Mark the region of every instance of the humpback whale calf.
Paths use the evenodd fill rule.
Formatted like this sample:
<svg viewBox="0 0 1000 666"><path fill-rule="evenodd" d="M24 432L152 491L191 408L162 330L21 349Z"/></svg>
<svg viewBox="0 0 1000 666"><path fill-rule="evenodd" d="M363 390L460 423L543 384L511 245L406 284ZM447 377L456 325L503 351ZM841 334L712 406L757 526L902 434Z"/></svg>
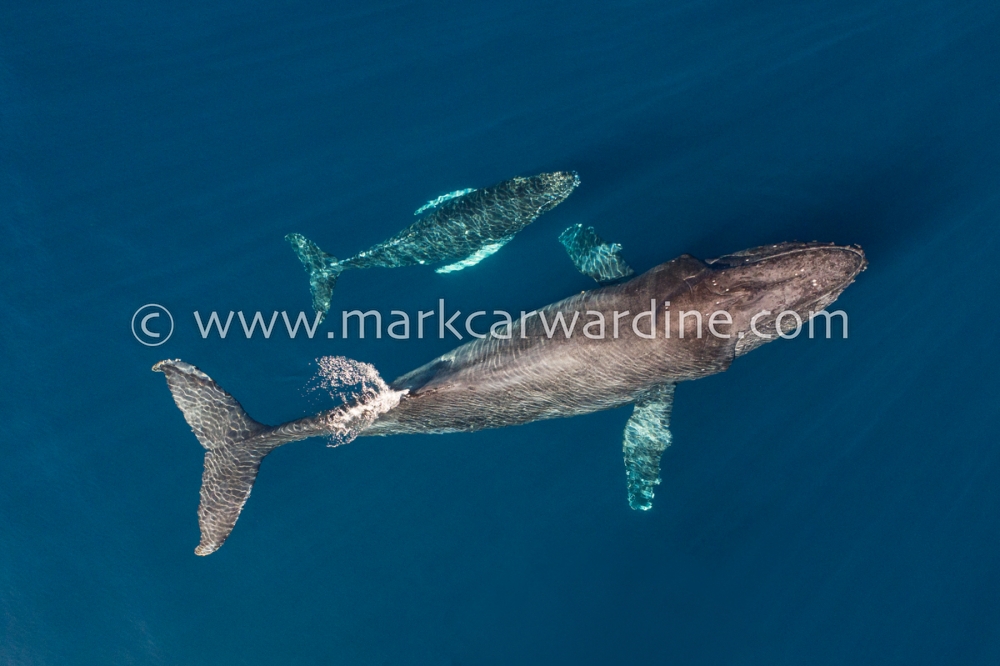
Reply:
<svg viewBox="0 0 1000 666"><path fill-rule="evenodd" d="M387 240L346 259L339 260L300 234L292 233L286 236L310 277L310 286L315 312L325 314L329 310L332 291L340 274L346 269L380 267L389 268L413 265L442 264L435 272L448 273L472 266L499 250L519 231L566 199L580 182L576 172L552 172L529 177L517 177L486 188L461 190L441 196L418 209L415 214L422 215L416 222Z"/></svg>
<svg viewBox="0 0 1000 666"><path fill-rule="evenodd" d="M801 320L831 304L867 265L860 247L813 243L785 243L746 250L706 261L685 254L628 280L581 293L545 307L498 330L498 335L471 341L390 383L375 387L333 409L275 426L262 425L247 415L238 402L198 368L178 360L159 361L152 369L164 373L175 401L206 451L198 515L202 539L194 552L204 556L218 549L229 535L250 492L262 459L279 445L323 434L342 444L360 436L471 431L517 425L544 419L573 416L633 404L635 408L624 429L623 446L629 502L634 509L650 509L663 452L671 443L669 427L674 389L677 383L725 371L736 358L797 327L793 313ZM607 248L590 229L581 242ZM713 332L702 336L703 320ZM615 255L616 271L626 272Z"/></svg>

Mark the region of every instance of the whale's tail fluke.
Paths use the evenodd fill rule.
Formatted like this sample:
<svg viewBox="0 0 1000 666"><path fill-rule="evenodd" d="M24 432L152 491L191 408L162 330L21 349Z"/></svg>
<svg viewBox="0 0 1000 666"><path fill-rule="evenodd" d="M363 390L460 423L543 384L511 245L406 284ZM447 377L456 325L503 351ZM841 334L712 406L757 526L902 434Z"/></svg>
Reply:
<svg viewBox="0 0 1000 666"><path fill-rule="evenodd" d="M174 399L202 446L206 449L198 513L201 539L194 553L206 556L218 549L230 534L249 495L263 458L283 442L281 437L267 437L273 429L250 418L238 402L196 367L178 360L166 360L153 365L153 370L164 373Z"/></svg>
<svg viewBox="0 0 1000 666"><path fill-rule="evenodd" d="M344 266L332 255L326 253L313 242L298 233L287 234L285 239L290 243L309 275L314 310L324 316L330 308L332 292L339 276L344 271Z"/></svg>
<svg viewBox="0 0 1000 666"><path fill-rule="evenodd" d="M311 417L305 417L272 427L253 420L235 399L198 368L179 360L164 360L153 366L153 370L164 373L174 400L199 441L206 450L198 514L202 540L194 551L198 555L207 555L218 549L230 534L250 493L263 458L280 445L316 436L327 436L332 447L348 443L368 429L382 414L396 407L406 391L391 390L373 366L341 357L323 357L318 360L319 370L316 387L341 400L342 404Z"/></svg>

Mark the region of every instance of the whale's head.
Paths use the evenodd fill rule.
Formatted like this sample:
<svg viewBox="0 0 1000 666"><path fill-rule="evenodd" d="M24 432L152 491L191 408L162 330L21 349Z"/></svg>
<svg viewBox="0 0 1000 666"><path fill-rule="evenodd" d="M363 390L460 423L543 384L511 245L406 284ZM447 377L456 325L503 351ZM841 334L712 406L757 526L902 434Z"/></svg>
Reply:
<svg viewBox="0 0 1000 666"><path fill-rule="evenodd" d="M705 284L730 314L737 337L736 356L741 355L776 337L779 316L782 331L786 333L795 330L799 322L807 323L811 314L822 311L842 293L868 265L861 247L814 243L783 243L755 248L706 261L712 271Z"/></svg>
<svg viewBox="0 0 1000 666"><path fill-rule="evenodd" d="M580 183L579 177L575 172L559 171L514 179L518 192L519 197L537 207L537 214L547 212L565 200Z"/></svg>

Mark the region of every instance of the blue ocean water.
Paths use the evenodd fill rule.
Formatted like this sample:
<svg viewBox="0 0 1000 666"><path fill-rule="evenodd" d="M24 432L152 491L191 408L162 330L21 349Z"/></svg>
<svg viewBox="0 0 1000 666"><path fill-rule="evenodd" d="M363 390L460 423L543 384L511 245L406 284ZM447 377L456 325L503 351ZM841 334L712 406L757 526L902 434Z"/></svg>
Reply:
<svg viewBox="0 0 1000 666"><path fill-rule="evenodd" d="M0 417L0 664L200 664L205 663L538 664L993 664L1000 661L1000 461L997 404L1000 183L1000 4L979 1L411 3L364 3L6 3L0 10ZM793 238L862 244L871 266L837 303L850 314L849 339L779 341L738 360L728 372L678 387L669 450L652 512L629 510L620 442L628 409L475 434L366 438L332 451L317 439L281 448L268 458L232 538L210 558L194 557L202 451L151 364L178 357L204 368L263 422L278 423L322 408L306 387L318 356L336 354L372 363L390 379L454 347L454 340L201 339L191 312L309 310L305 275L282 237L293 230L346 257L409 225L417 206L445 192L558 168L578 170L583 183L569 199L475 268L445 276L422 267L345 272L334 295L334 309L429 310L442 298L454 309L530 309L592 286L572 268L556 238L570 223L592 224L642 271L687 251L701 258ZM177 331L161 348L140 346L130 331L131 314L148 302L172 311Z"/></svg>

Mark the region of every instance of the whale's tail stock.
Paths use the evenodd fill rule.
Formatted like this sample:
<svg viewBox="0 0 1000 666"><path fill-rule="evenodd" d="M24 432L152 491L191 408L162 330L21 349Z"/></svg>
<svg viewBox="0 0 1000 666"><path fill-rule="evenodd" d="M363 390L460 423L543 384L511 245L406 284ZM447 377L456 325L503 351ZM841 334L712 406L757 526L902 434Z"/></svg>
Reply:
<svg viewBox="0 0 1000 666"><path fill-rule="evenodd" d="M297 233L289 233L285 238L290 244L309 275L310 287L314 310L324 316L330 308L332 292L336 285L337 279L344 269L336 257L325 252L312 241Z"/></svg>
<svg viewBox="0 0 1000 666"><path fill-rule="evenodd" d="M251 418L237 401L206 374L194 366L179 360L160 361L151 369L164 373L175 402L205 450L204 465L198 512L201 540L194 552L198 555L207 555L217 550L230 534L250 493L263 458L280 445L314 436L328 436L332 446L348 443L369 426L379 415L395 406L404 393L389 390L372 366L339 357L319 358L321 388L334 390L345 400L345 404L319 414L272 427L258 422ZM353 386L361 389L345 392L339 390Z"/></svg>

